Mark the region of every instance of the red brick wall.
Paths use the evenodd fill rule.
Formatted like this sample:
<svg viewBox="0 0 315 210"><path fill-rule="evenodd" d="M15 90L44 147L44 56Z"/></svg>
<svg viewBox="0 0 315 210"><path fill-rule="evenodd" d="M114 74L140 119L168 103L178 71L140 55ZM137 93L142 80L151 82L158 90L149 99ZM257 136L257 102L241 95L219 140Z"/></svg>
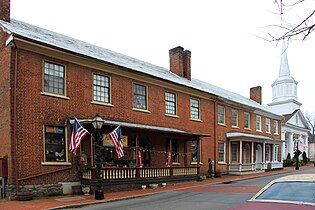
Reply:
<svg viewBox="0 0 315 210"><path fill-rule="evenodd" d="M10 88L10 70L11 64L10 66L11 51L10 47L5 47L5 43L7 36L7 34L3 32L1 28L0 29L0 76L1 74L0 81L0 137L1 146L0 153L0 157L8 156L9 172L9 177L11 177L12 171L11 169L12 165L11 151L10 126Z"/></svg>
<svg viewBox="0 0 315 210"><path fill-rule="evenodd" d="M60 126L64 125L67 119L74 116L78 118L93 118L97 112L106 119L175 128L188 131L213 135L213 114L212 112L213 102L209 100L200 99L202 122L194 121L190 121L189 95L175 91L177 94L178 114L179 118L169 117L165 116L164 103L164 88L124 77L94 70L71 63L61 61L49 58L23 50L19 50L18 76L18 92L17 96L18 100L18 119L19 125L17 130L19 173L20 178L56 170L66 166L42 166L40 163L44 161L43 140L43 125L53 125ZM44 59L66 65L66 96L70 98L69 100L51 97L39 94L42 92L42 64ZM112 89L112 101L113 107L91 104L92 96L92 72L102 73L111 77ZM149 95L148 109L151 113L140 112L132 110L132 82L148 85L148 97ZM211 138L203 138L206 140L202 143L203 152L202 155L205 163L211 151L209 147L212 143ZM64 178L64 180L72 180L69 172L59 172ZM55 178L50 179L46 179L39 177L39 180L53 182ZM208 170L205 166L202 170Z"/></svg>
<svg viewBox="0 0 315 210"><path fill-rule="evenodd" d="M229 160L229 154L228 156L229 146L226 140L226 133L231 132L240 132L250 134L266 136L272 138L272 139L280 141L280 135L274 135L273 124L273 119L267 117L271 120L270 125L271 129L271 133L266 133L266 122L265 124L266 117L262 115L260 115L262 118L262 132L260 132L256 131L256 114L252 112L254 111L247 110L243 108L234 107L228 104L219 103L217 104L225 107L225 125L222 125L216 124L216 149L217 151L219 141L226 141L226 161L228 164ZM238 110L238 128L232 127L232 108ZM250 122L250 129L245 129L244 126L244 112L249 112L251 117ZM227 171L227 165L222 164L218 164L216 160L216 167L220 168L220 170L224 173L228 172ZM216 105L216 114L215 116L217 120L217 112L218 108ZM279 146L279 153L281 153L281 149ZM280 129L279 132L280 134ZM255 156L255 151L254 154Z"/></svg>

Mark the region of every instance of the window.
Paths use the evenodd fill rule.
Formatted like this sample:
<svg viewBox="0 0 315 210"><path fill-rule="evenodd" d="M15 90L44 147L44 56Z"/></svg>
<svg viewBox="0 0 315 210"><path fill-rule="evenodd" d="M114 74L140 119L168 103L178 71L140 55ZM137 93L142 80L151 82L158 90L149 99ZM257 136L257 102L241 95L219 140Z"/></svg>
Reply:
<svg viewBox="0 0 315 210"><path fill-rule="evenodd" d="M261 132L262 130L261 120L261 116L257 115L256 116L256 131L257 131Z"/></svg>
<svg viewBox="0 0 315 210"><path fill-rule="evenodd" d="M106 103L110 103L110 79L109 77L96 74L93 74L93 100L96 101Z"/></svg>
<svg viewBox="0 0 315 210"><path fill-rule="evenodd" d="M238 127L238 110L234 109L232 109L232 126L234 127Z"/></svg>
<svg viewBox="0 0 315 210"><path fill-rule="evenodd" d="M218 162L226 163L225 162L225 143L223 142L219 142L218 145Z"/></svg>
<svg viewBox="0 0 315 210"><path fill-rule="evenodd" d="M137 84L133 84L133 107L138 109L142 109L146 110L147 108L147 87L142 85Z"/></svg>
<svg viewBox="0 0 315 210"><path fill-rule="evenodd" d="M65 80L64 82L65 75L65 71L64 66L47 62L44 62L44 92L56 94L61 95L65 95L65 90L64 92L65 86L64 88Z"/></svg>
<svg viewBox="0 0 315 210"><path fill-rule="evenodd" d="M174 93L166 92L165 93L165 113L168 114L172 115L176 115L176 95Z"/></svg>
<svg viewBox="0 0 315 210"><path fill-rule="evenodd" d="M225 125L225 107L218 105L218 124L221 124Z"/></svg>
<svg viewBox="0 0 315 210"><path fill-rule="evenodd" d="M48 126L44 126L45 132L45 162L66 162L66 148L65 135L65 131L64 127Z"/></svg>
<svg viewBox="0 0 315 210"><path fill-rule="evenodd" d="M191 98L190 101L190 118L193 119L198 119L196 120L200 119L199 104L199 100Z"/></svg>
<svg viewBox="0 0 315 210"><path fill-rule="evenodd" d="M238 160L238 144L236 142L232 142L231 145L231 161L233 162L237 162Z"/></svg>
<svg viewBox="0 0 315 210"><path fill-rule="evenodd" d="M266 148L265 155L265 160L266 162L270 162L271 160L271 149L270 145L266 145L265 148Z"/></svg>
<svg viewBox="0 0 315 210"><path fill-rule="evenodd" d="M194 141L193 141L191 146L192 148L192 156L191 154L192 160L190 161L194 162L197 162L198 160L198 141L196 140Z"/></svg>
<svg viewBox="0 0 315 210"><path fill-rule="evenodd" d="M270 119L266 118L266 133L270 133Z"/></svg>
<svg viewBox="0 0 315 210"><path fill-rule="evenodd" d="M172 162L175 163L179 163L179 152L178 141L175 139L173 139L172 142Z"/></svg>
<svg viewBox="0 0 315 210"><path fill-rule="evenodd" d="M275 147L274 160L274 161L278 161L276 162L280 161L278 160L279 150L279 145L275 145L274 149Z"/></svg>
<svg viewBox="0 0 315 210"><path fill-rule="evenodd" d="M250 129L250 113L246 112L244 112L244 128Z"/></svg>
<svg viewBox="0 0 315 210"><path fill-rule="evenodd" d="M278 121L275 120L274 123L274 134L279 134L279 126Z"/></svg>

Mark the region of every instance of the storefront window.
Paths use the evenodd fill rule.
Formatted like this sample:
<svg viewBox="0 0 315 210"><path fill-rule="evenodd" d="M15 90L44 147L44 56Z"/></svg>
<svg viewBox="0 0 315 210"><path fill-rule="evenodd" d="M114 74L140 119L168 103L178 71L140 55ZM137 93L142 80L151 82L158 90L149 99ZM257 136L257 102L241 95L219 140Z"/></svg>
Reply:
<svg viewBox="0 0 315 210"><path fill-rule="evenodd" d="M66 162L66 148L65 135L65 131L64 127L52 126L45 126L45 162Z"/></svg>

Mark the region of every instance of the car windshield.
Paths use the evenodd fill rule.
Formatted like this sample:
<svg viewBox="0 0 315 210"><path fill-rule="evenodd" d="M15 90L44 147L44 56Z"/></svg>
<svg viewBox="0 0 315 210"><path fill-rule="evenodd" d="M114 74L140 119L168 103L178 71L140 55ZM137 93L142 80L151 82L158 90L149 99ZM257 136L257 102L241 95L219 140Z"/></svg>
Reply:
<svg viewBox="0 0 315 210"><path fill-rule="evenodd" d="M315 203L315 182L314 182L289 181L291 182L277 182L273 184L263 192L257 197L256 196L256 200L276 200L293 201L304 202Z"/></svg>

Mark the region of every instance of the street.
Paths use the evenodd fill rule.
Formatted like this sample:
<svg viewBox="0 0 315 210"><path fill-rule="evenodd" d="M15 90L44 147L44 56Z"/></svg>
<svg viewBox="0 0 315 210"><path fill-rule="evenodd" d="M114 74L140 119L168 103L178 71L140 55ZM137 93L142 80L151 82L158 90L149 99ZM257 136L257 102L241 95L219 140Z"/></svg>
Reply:
<svg viewBox="0 0 315 210"><path fill-rule="evenodd" d="M103 209L114 210L125 209L123 210L132 209L142 210L153 209L160 210L160 209L197 210L209 209L214 210L223 210L231 206L238 205L243 203L250 198L264 186L272 180L286 175L300 173L315 173L315 168L290 173L270 176L222 184L207 184L203 186L191 187L179 190L131 199L106 203L78 208L84 210L98 210Z"/></svg>

